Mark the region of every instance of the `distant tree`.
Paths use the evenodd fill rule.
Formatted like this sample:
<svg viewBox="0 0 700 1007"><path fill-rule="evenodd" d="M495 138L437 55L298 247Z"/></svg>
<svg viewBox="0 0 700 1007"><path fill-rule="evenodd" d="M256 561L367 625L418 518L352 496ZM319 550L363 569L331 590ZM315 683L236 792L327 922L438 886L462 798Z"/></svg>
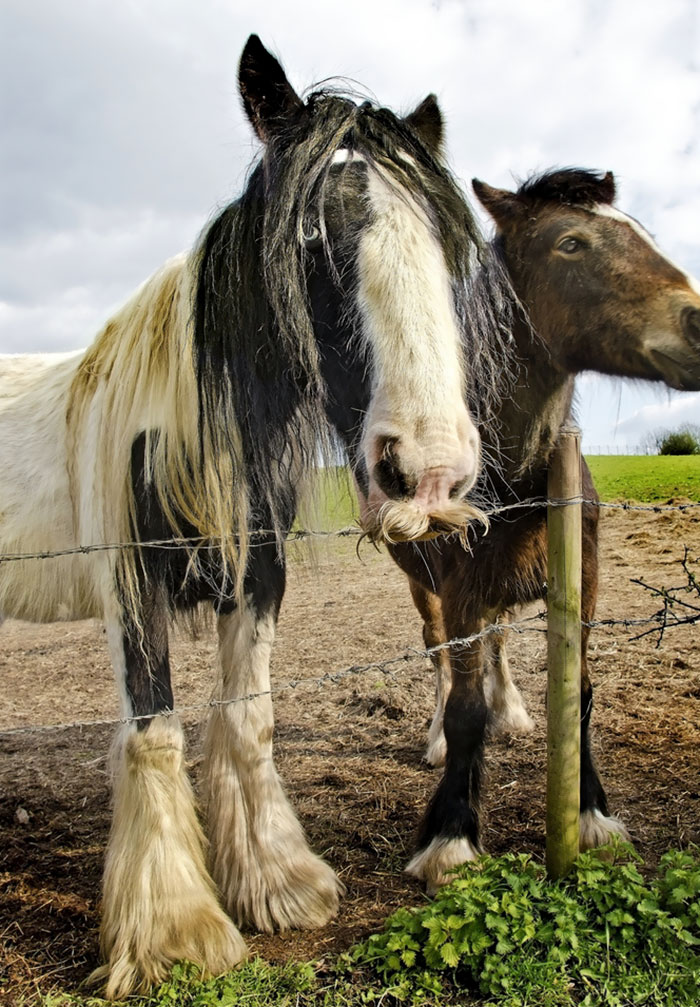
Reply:
<svg viewBox="0 0 700 1007"><path fill-rule="evenodd" d="M650 436L651 443L655 448L657 453L661 455L700 455L700 426L693 424L686 424L676 430L660 430Z"/></svg>

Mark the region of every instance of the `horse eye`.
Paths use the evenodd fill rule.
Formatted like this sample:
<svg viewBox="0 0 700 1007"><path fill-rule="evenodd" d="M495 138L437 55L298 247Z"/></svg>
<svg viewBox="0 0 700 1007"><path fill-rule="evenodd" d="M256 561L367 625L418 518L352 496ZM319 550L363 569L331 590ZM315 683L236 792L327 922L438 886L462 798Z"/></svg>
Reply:
<svg viewBox="0 0 700 1007"><path fill-rule="evenodd" d="M584 243L580 239L573 237L566 237L556 246L558 251L559 251L569 254L575 253L584 247Z"/></svg>
<svg viewBox="0 0 700 1007"><path fill-rule="evenodd" d="M320 229L317 225L308 224L304 226L303 240L307 250L312 251L320 249L323 245L323 241Z"/></svg>

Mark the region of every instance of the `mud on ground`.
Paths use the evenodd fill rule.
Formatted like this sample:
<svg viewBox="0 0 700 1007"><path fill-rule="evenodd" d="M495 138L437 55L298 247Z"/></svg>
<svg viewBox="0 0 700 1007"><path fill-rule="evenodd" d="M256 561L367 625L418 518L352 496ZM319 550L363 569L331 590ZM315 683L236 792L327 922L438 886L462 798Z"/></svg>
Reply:
<svg viewBox="0 0 700 1007"><path fill-rule="evenodd" d="M421 760L434 690L427 660L402 663L392 676L373 670L334 682L280 691L275 700L277 764L315 850L322 851L348 887L338 917L322 931L268 937L247 934L252 949L270 959L319 957L343 949L375 928L399 905L418 905L424 897L417 883L403 874L420 814L438 778ZM113 727L97 726L0 738L0 998L9 1003L36 990L75 989L97 963L100 877L109 821L107 754ZM594 741L611 809L623 818L640 853L651 868L666 849L700 841L700 628L670 629L657 649L655 635L630 643L631 630L597 629L591 638L590 665L595 688ZM402 576L386 555L366 546L356 558L354 541L338 540L312 562L293 557L272 666L274 686L394 656L422 644L420 626ZM35 627L11 622L2 627L0 662L0 728L108 719L119 715L103 631L96 622ZM545 635L535 631L509 640L511 667L537 726L532 736L494 739L488 744L483 841L491 853L523 850L544 857L545 703ZM679 563L687 544L693 559L700 557L700 510L664 513L607 511L603 513L601 583L597 617L633 618L652 615L660 605L631 579L671 588L686 581ZM214 648L211 636L196 642L177 636L172 653L177 703L186 706L207 702L213 682ZM195 779L201 752L199 714L184 715Z"/></svg>

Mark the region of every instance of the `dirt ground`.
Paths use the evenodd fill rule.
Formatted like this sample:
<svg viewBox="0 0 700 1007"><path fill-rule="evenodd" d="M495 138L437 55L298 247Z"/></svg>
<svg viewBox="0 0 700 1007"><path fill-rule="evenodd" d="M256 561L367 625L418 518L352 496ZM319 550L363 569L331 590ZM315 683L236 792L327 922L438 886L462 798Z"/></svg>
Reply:
<svg viewBox="0 0 700 1007"><path fill-rule="evenodd" d="M34 990L75 989L96 964L100 878L109 821L107 753L114 727L106 725L2 736L4 728L113 718L118 712L104 636L97 622L40 627L8 622L1 631L0 682L0 999L9 1004ZM321 932L300 932L271 938L248 933L251 949L271 959L319 957L342 949L380 925L385 916L401 904L416 905L423 897L418 884L401 872L410 855L415 828L438 776L421 761L434 690L427 660L395 665L393 677L375 669L323 684L281 689L276 698L276 755L279 768L315 850L322 851L348 887L338 917ZM655 636L630 643L631 630L596 629L591 640L591 672L596 690L594 721L595 748L612 810L623 818L641 855L651 868L666 849L700 841L700 629L670 629L657 649ZM387 557L366 545L357 559L354 541L336 540L311 563L306 557L294 557L273 660L274 686L392 657L422 644L419 623L402 576ZM544 851L544 744L545 636L536 631L510 638L512 672L538 725L532 736L493 739L488 745L483 840L490 853L525 850L541 859ZM602 523L601 589L597 617L633 618L652 615L660 605L631 578L670 588L686 581L679 563L686 544L696 565L700 556L700 510L662 513L605 511ZM176 638L172 653L177 702L181 707L206 702L212 685L213 641ZM200 713L184 714L195 778L200 756Z"/></svg>

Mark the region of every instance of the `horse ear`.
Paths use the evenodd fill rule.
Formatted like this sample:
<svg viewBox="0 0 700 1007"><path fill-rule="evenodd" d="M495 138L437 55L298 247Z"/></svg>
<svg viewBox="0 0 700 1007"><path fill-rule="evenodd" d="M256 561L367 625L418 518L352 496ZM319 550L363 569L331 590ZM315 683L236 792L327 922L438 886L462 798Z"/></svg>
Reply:
<svg viewBox="0 0 700 1007"><path fill-rule="evenodd" d="M429 94L414 110L405 117L405 121L418 135L427 148L438 153L441 147L443 138L443 118L435 94Z"/></svg>
<svg viewBox="0 0 700 1007"><path fill-rule="evenodd" d="M289 83L279 61L265 49L257 35L251 34L244 48L239 65L239 87L245 111L253 127L261 140L265 143L276 133L289 126L291 120L300 119L306 114L305 106Z"/></svg>
<svg viewBox="0 0 700 1007"><path fill-rule="evenodd" d="M522 211L522 205L516 193L493 187L478 179L474 178L472 184L474 192L481 204L493 219L499 229L503 229L510 222Z"/></svg>
<svg viewBox="0 0 700 1007"><path fill-rule="evenodd" d="M600 182L602 197L602 201L605 203L610 204L614 203L616 196L616 184L614 175L611 171L607 171Z"/></svg>

